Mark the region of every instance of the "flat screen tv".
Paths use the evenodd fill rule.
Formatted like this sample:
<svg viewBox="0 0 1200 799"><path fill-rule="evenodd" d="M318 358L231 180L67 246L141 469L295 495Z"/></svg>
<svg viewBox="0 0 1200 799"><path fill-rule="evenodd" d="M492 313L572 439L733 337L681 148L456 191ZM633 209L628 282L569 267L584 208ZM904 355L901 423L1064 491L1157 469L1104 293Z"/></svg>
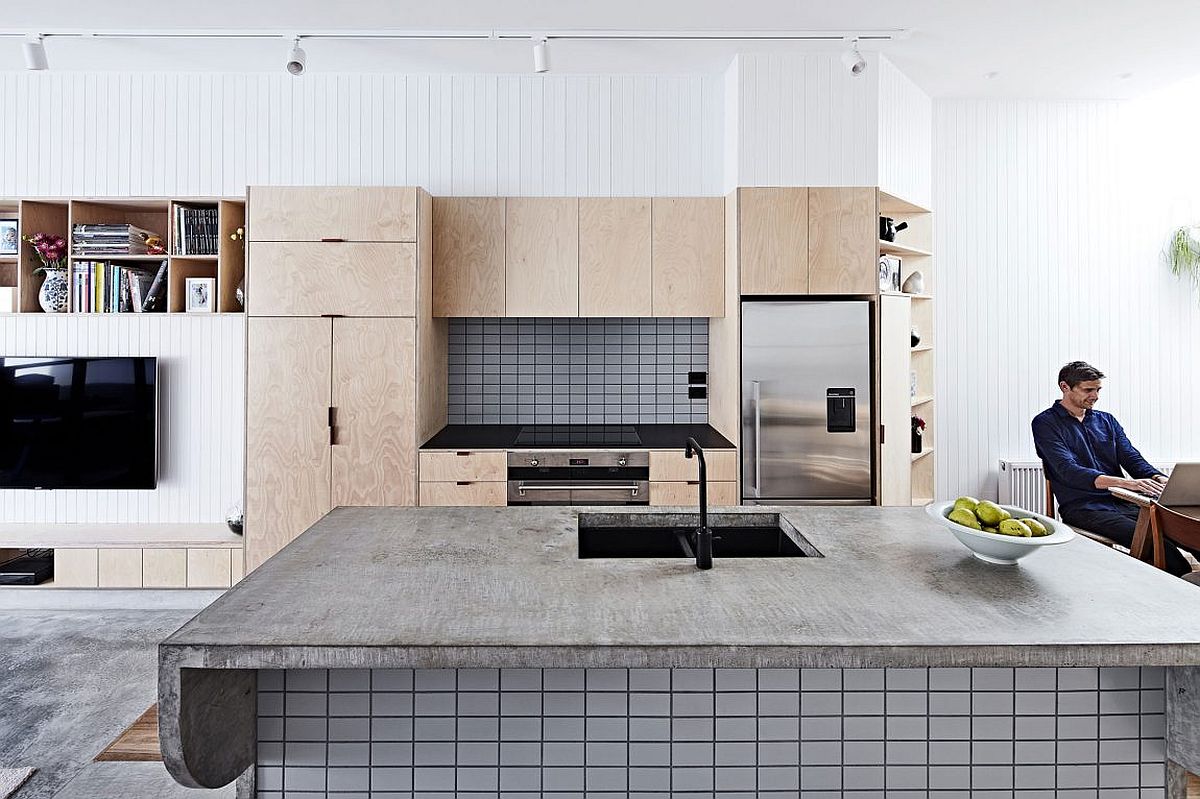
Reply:
<svg viewBox="0 0 1200 799"><path fill-rule="evenodd" d="M150 357L0 357L0 488L51 489L154 489L157 477L157 359Z"/></svg>

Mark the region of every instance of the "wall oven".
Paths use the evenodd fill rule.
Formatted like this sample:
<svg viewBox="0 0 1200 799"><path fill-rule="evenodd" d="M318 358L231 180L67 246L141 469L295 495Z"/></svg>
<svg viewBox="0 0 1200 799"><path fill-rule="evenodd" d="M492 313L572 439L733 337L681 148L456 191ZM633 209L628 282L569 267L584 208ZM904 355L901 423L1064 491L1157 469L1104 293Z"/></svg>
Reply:
<svg viewBox="0 0 1200 799"><path fill-rule="evenodd" d="M630 452L608 451L576 452L556 450L552 451L509 452L507 464L507 505L649 505L649 475L648 452Z"/></svg>

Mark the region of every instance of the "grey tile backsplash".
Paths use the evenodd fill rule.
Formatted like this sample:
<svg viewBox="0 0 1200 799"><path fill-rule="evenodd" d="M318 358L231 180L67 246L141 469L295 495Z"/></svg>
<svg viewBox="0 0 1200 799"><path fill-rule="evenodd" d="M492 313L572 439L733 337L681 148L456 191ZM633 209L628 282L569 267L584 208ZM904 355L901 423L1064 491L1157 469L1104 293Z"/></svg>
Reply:
<svg viewBox="0 0 1200 799"><path fill-rule="evenodd" d="M707 318L479 319L455 318L449 322L449 424L590 424L707 423L707 399L688 399L688 371L708 372L708 322Z"/></svg>

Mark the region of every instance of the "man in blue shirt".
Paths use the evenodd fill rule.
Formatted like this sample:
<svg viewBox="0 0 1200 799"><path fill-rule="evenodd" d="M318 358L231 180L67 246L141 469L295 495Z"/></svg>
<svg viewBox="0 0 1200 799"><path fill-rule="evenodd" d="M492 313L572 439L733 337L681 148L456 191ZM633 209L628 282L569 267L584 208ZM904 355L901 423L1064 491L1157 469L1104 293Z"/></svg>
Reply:
<svg viewBox="0 0 1200 799"><path fill-rule="evenodd" d="M1032 428L1035 444L1065 522L1108 537L1126 546L1131 546L1139 511L1137 506L1114 497L1107 488L1118 487L1155 497L1161 493L1167 477L1146 461L1130 442L1114 416L1092 409L1098 399L1104 374L1081 360L1067 364L1059 372L1059 383L1063 397L1033 419ZM1166 546L1166 569L1176 575L1188 574L1190 565L1175 546ZM1124 478L1122 469L1131 476Z"/></svg>

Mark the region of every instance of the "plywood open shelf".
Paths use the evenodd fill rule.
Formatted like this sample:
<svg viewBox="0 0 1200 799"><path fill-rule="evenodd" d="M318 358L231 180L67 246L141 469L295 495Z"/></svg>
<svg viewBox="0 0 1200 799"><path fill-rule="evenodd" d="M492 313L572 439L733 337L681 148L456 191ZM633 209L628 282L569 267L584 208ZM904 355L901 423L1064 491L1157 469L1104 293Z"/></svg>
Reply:
<svg viewBox="0 0 1200 799"><path fill-rule="evenodd" d="M890 242L883 240L879 240L879 248L881 253L892 254L904 256L924 257L928 257L933 254L929 251L907 246L894 242Z"/></svg>
<svg viewBox="0 0 1200 799"><path fill-rule="evenodd" d="M900 277L902 284L916 271L922 272L922 293L880 292L881 298L904 297L910 301L885 300L888 305L905 323L890 325L887 342L906 339L910 327L916 330L921 344L905 349L891 347L887 374L891 375L888 393L879 397L881 409L890 419L887 430L890 445L892 426L903 424L905 408L910 417L920 417L925 423L922 451L903 458L907 435L896 449L888 449L887 466L881 468L880 489L881 501L898 505L923 505L935 499L935 446L937 430L935 391L935 359L936 337L933 299L936 292L936 264L933 249L932 213L924 206L880 189L877 195L878 214L908 225L898 236L900 241L877 241L879 255L890 255L900 259Z"/></svg>
<svg viewBox="0 0 1200 799"><path fill-rule="evenodd" d="M187 277L211 277L215 280L212 307L213 313L242 313L235 291L245 275L245 254L242 242L230 239L230 234L245 224L245 198L196 197L191 198L72 198L0 200L0 218L18 218L19 235L31 235L40 232L63 237L68 245L68 266L88 262L136 264L150 270L167 260L167 285L161 313L182 313L185 308L184 291ZM74 252L71 233L75 224L131 224L160 236L167 253L174 251L172 209L176 204L217 209L216 251L209 255L127 254L78 254ZM17 256L0 256L0 290L15 289L15 313L43 313L37 298L44 278L33 272L40 264L30 244L22 242ZM74 281L68 274L69 291L74 292ZM60 316L72 316L77 312L68 311ZM67 308L74 307L73 296Z"/></svg>

